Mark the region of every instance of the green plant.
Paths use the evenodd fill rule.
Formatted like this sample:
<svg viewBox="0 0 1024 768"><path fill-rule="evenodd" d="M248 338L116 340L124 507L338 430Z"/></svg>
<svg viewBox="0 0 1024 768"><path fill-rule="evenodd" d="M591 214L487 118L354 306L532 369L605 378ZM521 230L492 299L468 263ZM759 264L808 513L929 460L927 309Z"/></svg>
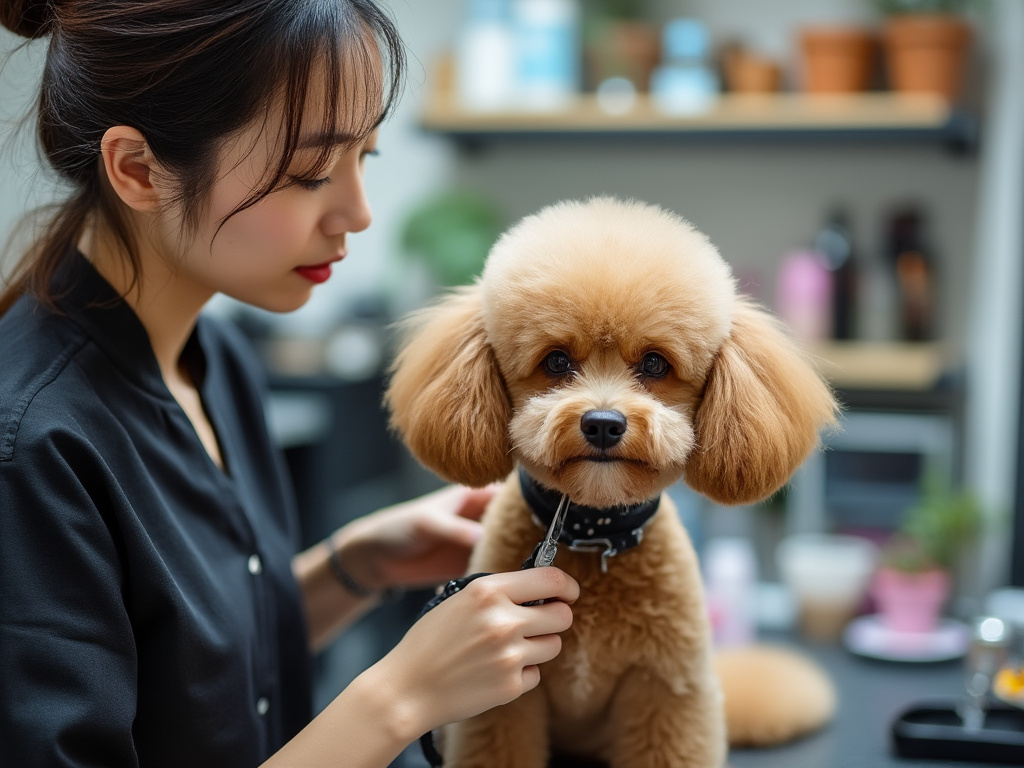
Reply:
<svg viewBox="0 0 1024 768"><path fill-rule="evenodd" d="M919 500L908 512L899 529L885 545L882 554L883 564L905 572L918 572L932 568L950 570L955 566L959 553L977 535L981 522L981 506L976 496L969 492L953 488L947 477L941 473L930 470L923 478Z"/></svg>
<svg viewBox="0 0 1024 768"><path fill-rule="evenodd" d="M972 6L977 4L977 0L874 0L874 4L878 11L885 15L914 14L929 14L942 13L957 14L965 12Z"/></svg>
<svg viewBox="0 0 1024 768"><path fill-rule="evenodd" d="M595 0L587 5L587 11L598 17L609 19L642 19L646 17L648 12L648 3L642 0Z"/></svg>
<svg viewBox="0 0 1024 768"><path fill-rule="evenodd" d="M441 285L452 286L469 283L480 271L490 248L500 234L503 225L502 218L495 205L484 196L470 191L446 191L430 197L413 210L406 219L402 231L402 246L409 254L423 259Z"/></svg>

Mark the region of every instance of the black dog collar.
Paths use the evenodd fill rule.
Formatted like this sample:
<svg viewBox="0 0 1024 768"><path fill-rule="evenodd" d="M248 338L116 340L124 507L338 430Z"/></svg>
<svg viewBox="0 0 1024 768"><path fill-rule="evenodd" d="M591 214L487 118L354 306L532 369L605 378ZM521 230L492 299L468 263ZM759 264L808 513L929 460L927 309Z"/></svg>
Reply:
<svg viewBox="0 0 1024 768"><path fill-rule="evenodd" d="M565 522L558 540L572 551L581 552L599 552L601 556L601 567L603 572L607 570L607 559L622 551L639 545L642 540L644 529L659 509L660 495L635 505L620 505L604 508L596 508L570 503ZM550 525L562 496L560 492L544 488L520 466L519 477L523 496L541 527L546 528Z"/></svg>

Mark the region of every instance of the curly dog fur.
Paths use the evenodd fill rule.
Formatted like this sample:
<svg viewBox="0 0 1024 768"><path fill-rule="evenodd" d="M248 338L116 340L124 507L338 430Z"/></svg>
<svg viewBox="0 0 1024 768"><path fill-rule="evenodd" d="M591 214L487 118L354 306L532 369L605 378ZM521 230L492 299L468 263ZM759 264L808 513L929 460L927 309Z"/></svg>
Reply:
<svg viewBox="0 0 1024 768"><path fill-rule="evenodd" d="M393 425L419 461L448 481L478 486L509 478L485 513L483 538L473 555L470 571L514 571L544 533L532 518L514 469L519 465L540 484L589 507L605 508L649 500L680 479L719 504L753 503L777 491L818 443L820 428L834 422L837 407L827 385L773 317L737 292L730 269L707 238L675 214L641 202L597 198L553 205L521 221L498 239L476 284L454 291L410 319L386 395ZM615 768L642 766L709 768L722 765L727 751L726 712L711 645L698 561L671 501L665 495L639 546L617 554L602 573L598 554L560 550L556 563L579 581L583 590L559 656L542 667L542 684L518 700L445 729L445 765L454 768L542 768L555 751L603 760ZM771 743L816 726L830 710L829 687L797 662L792 682L808 671L819 695L812 713L776 707L748 695L728 725L750 743ZM618 413L626 426L611 445L597 445L580 429L583 415L594 411Z"/></svg>

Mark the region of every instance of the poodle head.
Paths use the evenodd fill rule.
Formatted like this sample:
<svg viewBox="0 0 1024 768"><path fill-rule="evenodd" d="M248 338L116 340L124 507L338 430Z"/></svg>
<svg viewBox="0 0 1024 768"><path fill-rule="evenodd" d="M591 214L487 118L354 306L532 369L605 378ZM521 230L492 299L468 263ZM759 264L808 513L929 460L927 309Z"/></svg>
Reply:
<svg viewBox="0 0 1024 768"><path fill-rule="evenodd" d="M566 493L577 503L598 508L648 499L683 476L692 488L722 503L748 503L777 490L816 444L819 429L834 419L835 405L827 386L771 317L737 295L730 269L707 238L679 217L644 203L598 198L557 204L520 221L495 243L480 280L414 316L395 364L386 398L393 423L415 456L447 480L478 486L505 476L517 461L544 486Z"/></svg>

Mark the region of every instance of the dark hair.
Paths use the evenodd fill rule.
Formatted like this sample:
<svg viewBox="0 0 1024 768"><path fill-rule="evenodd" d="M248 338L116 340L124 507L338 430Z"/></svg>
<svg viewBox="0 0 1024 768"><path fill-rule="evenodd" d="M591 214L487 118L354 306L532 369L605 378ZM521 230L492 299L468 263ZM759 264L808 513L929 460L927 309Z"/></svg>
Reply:
<svg viewBox="0 0 1024 768"><path fill-rule="evenodd" d="M77 240L90 213L102 217L123 248L136 280L140 267L132 233L100 166L100 141L107 129L118 124L134 127L143 134L155 158L177 181L176 203L182 207L185 234L196 227L215 178L217 154L225 138L263 116L277 103L284 103L284 131L281 157L275 168L269 168L264 183L223 220L251 206L281 186L297 147L299 129L315 74L326 72L323 133L349 135L352 145L362 140L391 112L404 79L405 53L393 21L371 0L47 0L0 0L0 24L27 38L50 36L38 105L37 139L47 160L73 191L55 210L45 235L32 245L15 268L10 283L0 295L0 316L26 291L52 306L50 284L54 271ZM359 85L353 88L340 73L351 62ZM334 147L325 145L316 165L325 164Z"/></svg>

